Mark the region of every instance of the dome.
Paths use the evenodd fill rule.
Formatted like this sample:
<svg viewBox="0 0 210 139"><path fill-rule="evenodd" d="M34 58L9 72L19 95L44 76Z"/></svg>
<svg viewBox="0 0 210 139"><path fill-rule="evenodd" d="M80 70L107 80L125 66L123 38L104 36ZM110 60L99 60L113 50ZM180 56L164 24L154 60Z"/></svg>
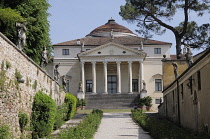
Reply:
<svg viewBox="0 0 210 139"><path fill-rule="evenodd" d="M91 30L90 34L87 35L88 38L88 36L91 37L116 37L131 36L138 36L132 32L132 31L125 27L116 23L114 19L110 19L106 24L98 27L92 31Z"/></svg>

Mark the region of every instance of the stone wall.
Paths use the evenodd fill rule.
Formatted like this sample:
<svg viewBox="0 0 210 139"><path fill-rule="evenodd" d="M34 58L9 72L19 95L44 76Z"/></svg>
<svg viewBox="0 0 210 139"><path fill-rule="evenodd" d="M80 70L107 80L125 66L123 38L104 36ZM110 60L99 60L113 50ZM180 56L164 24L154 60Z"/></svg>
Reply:
<svg viewBox="0 0 210 139"><path fill-rule="evenodd" d="M2 34L0 32L0 77L0 121L5 124L9 126L14 138L20 138L21 134L19 126L18 112L22 112L27 114L29 118L32 111L33 96L40 90L50 96L54 99L57 105L64 103L65 92L59 88L59 84L51 77L41 68L29 58ZM24 83L17 82L17 73L21 73ZM31 132L25 132L24 137Z"/></svg>

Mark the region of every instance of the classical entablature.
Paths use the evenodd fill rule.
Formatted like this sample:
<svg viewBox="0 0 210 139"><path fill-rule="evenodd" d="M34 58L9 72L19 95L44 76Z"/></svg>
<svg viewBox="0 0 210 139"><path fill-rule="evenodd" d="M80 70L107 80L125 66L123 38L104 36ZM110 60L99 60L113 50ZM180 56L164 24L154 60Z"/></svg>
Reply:
<svg viewBox="0 0 210 139"><path fill-rule="evenodd" d="M78 58L79 58L81 62L90 62L94 61L101 62L107 61L108 62L127 61L142 61L145 59L146 55L147 54L143 52L138 50L135 50L125 46L111 42L94 48L92 49L78 54Z"/></svg>

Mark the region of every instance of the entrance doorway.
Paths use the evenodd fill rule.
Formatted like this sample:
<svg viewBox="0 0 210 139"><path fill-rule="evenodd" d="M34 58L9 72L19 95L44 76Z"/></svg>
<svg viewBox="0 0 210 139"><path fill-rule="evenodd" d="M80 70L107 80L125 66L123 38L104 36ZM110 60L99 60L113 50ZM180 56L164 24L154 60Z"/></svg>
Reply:
<svg viewBox="0 0 210 139"><path fill-rule="evenodd" d="M108 93L111 94L117 93L117 76L115 75L108 75L107 82L108 80Z"/></svg>

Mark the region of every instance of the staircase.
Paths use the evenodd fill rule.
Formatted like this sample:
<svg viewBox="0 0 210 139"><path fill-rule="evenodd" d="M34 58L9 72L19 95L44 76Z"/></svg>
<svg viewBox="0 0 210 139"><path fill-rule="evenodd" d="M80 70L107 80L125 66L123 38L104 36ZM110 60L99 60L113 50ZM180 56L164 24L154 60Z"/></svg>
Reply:
<svg viewBox="0 0 210 139"><path fill-rule="evenodd" d="M139 98L139 94L86 94L85 97L86 102L87 100L87 104L86 109L128 109L133 108L134 104L137 103L138 103Z"/></svg>

